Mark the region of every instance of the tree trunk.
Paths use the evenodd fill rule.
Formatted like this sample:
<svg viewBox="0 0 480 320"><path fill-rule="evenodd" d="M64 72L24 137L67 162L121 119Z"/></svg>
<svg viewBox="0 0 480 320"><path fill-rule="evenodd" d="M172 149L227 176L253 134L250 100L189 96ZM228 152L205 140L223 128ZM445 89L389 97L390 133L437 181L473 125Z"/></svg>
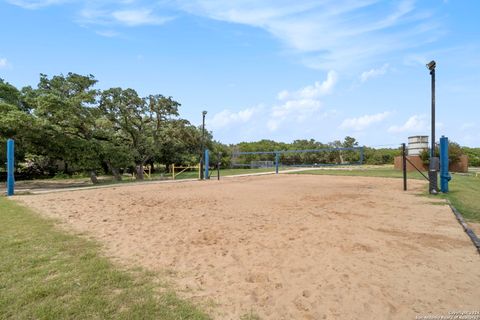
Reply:
<svg viewBox="0 0 480 320"><path fill-rule="evenodd" d="M143 164L139 164L137 167L137 172L136 179L139 180L144 180L144 171Z"/></svg>
<svg viewBox="0 0 480 320"><path fill-rule="evenodd" d="M122 178L121 174L120 174L118 169L114 167L111 167L112 174L113 174L116 181L122 181Z"/></svg>
<svg viewBox="0 0 480 320"><path fill-rule="evenodd" d="M115 180L118 181L122 181L122 177L119 171L116 167L113 167L109 161L106 161L107 166L109 170L113 175Z"/></svg>
<svg viewBox="0 0 480 320"><path fill-rule="evenodd" d="M94 170L93 170L91 171L90 172L90 178L92 183L94 184L98 184L98 181L97 176Z"/></svg>

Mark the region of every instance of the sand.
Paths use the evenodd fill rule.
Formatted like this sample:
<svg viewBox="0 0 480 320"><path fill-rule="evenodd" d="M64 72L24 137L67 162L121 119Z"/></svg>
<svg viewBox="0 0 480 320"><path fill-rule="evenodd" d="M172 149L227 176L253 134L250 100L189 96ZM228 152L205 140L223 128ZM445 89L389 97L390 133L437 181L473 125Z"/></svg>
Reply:
<svg viewBox="0 0 480 320"><path fill-rule="evenodd" d="M180 295L189 298L203 306L212 305L211 315L217 319L238 319L241 315L252 312L264 319L414 319L416 315L443 314L455 310L480 310L480 257L448 207L418 194L426 188L422 181L409 181L411 191L403 192L400 179L302 175L259 176L214 181L115 187L103 189L14 197L45 216L58 218L62 227L87 234L103 244L107 255L128 266L139 266L169 275Z"/></svg>

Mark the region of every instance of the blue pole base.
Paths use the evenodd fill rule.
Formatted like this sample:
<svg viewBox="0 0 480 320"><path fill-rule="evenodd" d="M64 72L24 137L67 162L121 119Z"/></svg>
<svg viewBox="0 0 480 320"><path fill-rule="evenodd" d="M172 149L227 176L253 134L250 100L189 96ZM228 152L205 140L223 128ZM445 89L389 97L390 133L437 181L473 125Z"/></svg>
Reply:
<svg viewBox="0 0 480 320"><path fill-rule="evenodd" d="M7 196L13 196L14 194L15 179L14 178L14 140L10 139L8 139L7 144Z"/></svg>

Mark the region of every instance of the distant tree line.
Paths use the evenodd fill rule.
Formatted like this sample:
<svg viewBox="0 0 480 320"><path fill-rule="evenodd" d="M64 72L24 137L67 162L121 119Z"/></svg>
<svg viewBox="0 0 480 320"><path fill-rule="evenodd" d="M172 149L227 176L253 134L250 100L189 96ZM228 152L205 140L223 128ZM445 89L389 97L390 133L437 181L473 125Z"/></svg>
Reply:
<svg viewBox="0 0 480 320"><path fill-rule="evenodd" d="M313 139L307 140L296 140L291 143L276 142L271 140L262 140L255 142L244 142L230 146L232 157L232 166L239 165L237 166L247 165L254 161L275 161L275 154L251 154L235 157L235 153L244 152L277 151L302 150L319 150L330 149L327 151L318 152L298 153L293 152L282 153L279 160L284 165L292 165L333 164L358 162L360 159L360 151L339 151L334 149L341 148L347 148L360 147L355 138L347 136L342 142L338 140L327 143L322 143Z"/></svg>

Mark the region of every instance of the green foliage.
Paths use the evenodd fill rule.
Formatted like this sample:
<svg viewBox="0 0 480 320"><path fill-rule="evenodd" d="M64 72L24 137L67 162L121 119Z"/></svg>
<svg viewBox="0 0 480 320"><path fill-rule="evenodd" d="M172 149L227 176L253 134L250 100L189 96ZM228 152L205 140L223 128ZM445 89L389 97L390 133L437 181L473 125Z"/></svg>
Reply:
<svg viewBox="0 0 480 320"><path fill-rule="evenodd" d="M155 162L167 165L174 163L186 164L199 162L201 138L201 131L184 119L179 118L179 103L172 98L157 94L141 98L134 89L113 88L102 91L95 88L97 81L92 75L85 76L73 73L49 77L41 73L37 88L26 87L19 90L0 79L0 159L5 160L4 146L7 138L14 138L17 142L16 157L18 163L17 168L26 174L38 175L44 174L52 176L60 171L64 174L69 175L79 172L90 172L95 182L95 172L108 171L119 177L121 172L138 167L137 177L142 178L142 165ZM208 132L205 138L207 147L212 146L211 136Z"/></svg>
<svg viewBox="0 0 480 320"><path fill-rule="evenodd" d="M394 149L382 148L380 149L368 148L369 147L365 148L365 163L368 164L374 165L389 164L393 164L394 162L394 158L401 155L401 151L400 148Z"/></svg>
<svg viewBox="0 0 480 320"><path fill-rule="evenodd" d="M476 167L480 167L480 148L476 148L462 147L462 152L468 156L469 166Z"/></svg>
<svg viewBox="0 0 480 320"><path fill-rule="evenodd" d="M18 107L16 108L20 108L21 104L21 98L20 91L16 88L7 82L0 78L0 103L3 103L12 105Z"/></svg>
<svg viewBox="0 0 480 320"><path fill-rule="evenodd" d="M457 143L452 141L449 141L448 147L448 151L449 163L455 163L459 161L460 157L460 156L464 154L462 147ZM420 154L420 156L424 164L427 165L429 164L430 156L429 150L428 149L424 149ZM440 157L440 152L438 144L435 148L435 157Z"/></svg>
<svg viewBox="0 0 480 320"><path fill-rule="evenodd" d="M347 150L341 151L334 150L322 151L328 148L348 148L357 147L358 143L355 138L347 136L343 141L336 141L326 144L310 139L296 140L291 143L276 142L271 140L262 140L255 142L243 142L236 145L231 145L230 148L233 159L234 165L247 165L254 161L275 161L275 154L256 154L235 156L235 153L242 152L276 151L301 150L321 150L318 152L308 152L300 153L294 152L290 153L288 152L280 154L280 161L283 165L328 164L341 164L358 162L360 159L360 152Z"/></svg>

